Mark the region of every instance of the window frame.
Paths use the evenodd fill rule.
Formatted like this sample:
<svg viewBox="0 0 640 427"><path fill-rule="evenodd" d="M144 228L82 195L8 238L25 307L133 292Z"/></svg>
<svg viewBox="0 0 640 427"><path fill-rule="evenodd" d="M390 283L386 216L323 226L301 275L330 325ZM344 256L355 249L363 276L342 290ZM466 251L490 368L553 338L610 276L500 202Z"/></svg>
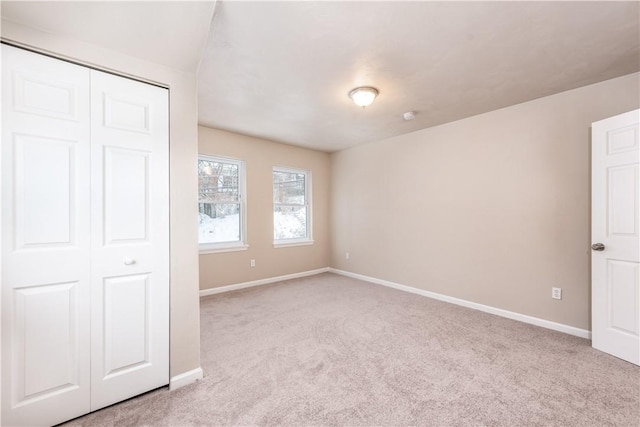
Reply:
<svg viewBox="0 0 640 427"><path fill-rule="evenodd" d="M313 229L312 182L312 171L305 169L273 165L271 176L272 196L272 225L273 247L278 248L296 246L314 245L313 234ZM275 214L276 206L302 206L306 207L306 236L303 238L275 239ZM289 204L281 204L273 201L273 172L293 173L305 175L305 205Z"/></svg>
<svg viewBox="0 0 640 427"><path fill-rule="evenodd" d="M249 246L247 243L247 221L246 172L245 161L240 159L216 155L198 154L198 161L203 160L221 163L232 164L238 166L238 202L240 211L239 220L239 232L240 236L238 241L224 242L214 242L202 243L198 240L199 252L201 254L228 252L248 250ZM200 187L198 182L198 192L200 192Z"/></svg>

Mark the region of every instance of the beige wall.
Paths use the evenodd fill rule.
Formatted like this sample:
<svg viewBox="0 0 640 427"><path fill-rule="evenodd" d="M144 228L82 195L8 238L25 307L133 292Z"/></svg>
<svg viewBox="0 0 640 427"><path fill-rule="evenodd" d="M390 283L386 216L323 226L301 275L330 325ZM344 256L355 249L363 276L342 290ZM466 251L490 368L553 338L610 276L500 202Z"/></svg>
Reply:
<svg viewBox="0 0 640 427"><path fill-rule="evenodd" d="M201 154L227 156L245 161L247 183L247 234L249 249L245 251L204 254L200 255L200 289L206 289L323 268L329 266L329 218L330 158L329 154L200 126L199 131L199 150ZM286 166L310 170L312 175L313 245L273 248L272 177L272 166ZM250 268L250 259L256 259L256 267Z"/></svg>
<svg viewBox="0 0 640 427"><path fill-rule="evenodd" d="M170 375L174 376L200 367L200 340L198 283L197 208L197 172L195 167L197 155L197 91L195 74L182 72L75 40L45 33L9 22L2 21L2 37L62 56L168 85L170 89L170 241L171 312L170 323L171 332L170 365Z"/></svg>
<svg viewBox="0 0 640 427"><path fill-rule="evenodd" d="M589 293L590 281L590 124L594 121L637 108L639 104L638 73L436 127L338 152L332 155L332 263L333 267L585 329L590 327ZM559 301L550 298L552 286L563 287L563 299ZM344 259L348 250L351 259Z"/></svg>

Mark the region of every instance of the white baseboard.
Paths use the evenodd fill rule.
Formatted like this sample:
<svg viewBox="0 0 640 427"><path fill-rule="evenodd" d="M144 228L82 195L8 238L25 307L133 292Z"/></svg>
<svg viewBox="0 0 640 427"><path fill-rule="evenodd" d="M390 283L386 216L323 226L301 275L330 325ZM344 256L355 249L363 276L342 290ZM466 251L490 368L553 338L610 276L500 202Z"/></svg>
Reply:
<svg viewBox="0 0 640 427"><path fill-rule="evenodd" d="M587 339L591 339L591 332L583 329L534 317L465 300L396 283L359 274L333 268L329 268L330 272L376 284L385 286L442 301L477 310L503 317L561 332Z"/></svg>
<svg viewBox="0 0 640 427"><path fill-rule="evenodd" d="M175 376L171 377L169 387L172 391L188 385L202 379L203 377L203 371L201 367L194 369Z"/></svg>
<svg viewBox="0 0 640 427"><path fill-rule="evenodd" d="M264 285L281 281L304 277L324 273L329 271L329 267L319 269L296 273L275 277L240 283L236 284L213 288L200 290L199 295L202 297L246 288Z"/></svg>

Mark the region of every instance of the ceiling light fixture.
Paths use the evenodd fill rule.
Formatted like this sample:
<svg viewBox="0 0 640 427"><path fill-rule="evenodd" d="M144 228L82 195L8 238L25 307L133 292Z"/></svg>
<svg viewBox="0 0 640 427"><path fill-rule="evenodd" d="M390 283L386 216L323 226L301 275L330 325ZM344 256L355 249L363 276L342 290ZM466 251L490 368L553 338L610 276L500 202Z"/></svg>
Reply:
<svg viewBox="0 0 640 427"><path fill-rule="evenodd" d="M363 107L369 106L374 100L379 93L377 89L373 87L358 87L349 92L349 96L353 101L357 105Z"/></svg>

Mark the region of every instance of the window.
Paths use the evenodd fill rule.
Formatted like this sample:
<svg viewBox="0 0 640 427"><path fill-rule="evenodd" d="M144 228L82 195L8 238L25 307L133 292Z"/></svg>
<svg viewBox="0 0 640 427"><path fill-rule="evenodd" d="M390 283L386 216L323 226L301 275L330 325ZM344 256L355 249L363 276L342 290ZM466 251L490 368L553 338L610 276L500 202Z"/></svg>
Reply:
<svg viewBox="0 0 640 427"><path fill-rule="evenodd" d="M201 252L210 252L246 249L245 240L244 167L244 163L238 160L200 155L198 161L199 195L199 242Z"/></svg>
<svg viewBox="0 0 640 427"><path fill-rule="evenodd" d="M274 234L274 246L282 246L308 244L313 243L311 232L310 181L311 175L309 171L277 167L273 168Z"/></svg>

